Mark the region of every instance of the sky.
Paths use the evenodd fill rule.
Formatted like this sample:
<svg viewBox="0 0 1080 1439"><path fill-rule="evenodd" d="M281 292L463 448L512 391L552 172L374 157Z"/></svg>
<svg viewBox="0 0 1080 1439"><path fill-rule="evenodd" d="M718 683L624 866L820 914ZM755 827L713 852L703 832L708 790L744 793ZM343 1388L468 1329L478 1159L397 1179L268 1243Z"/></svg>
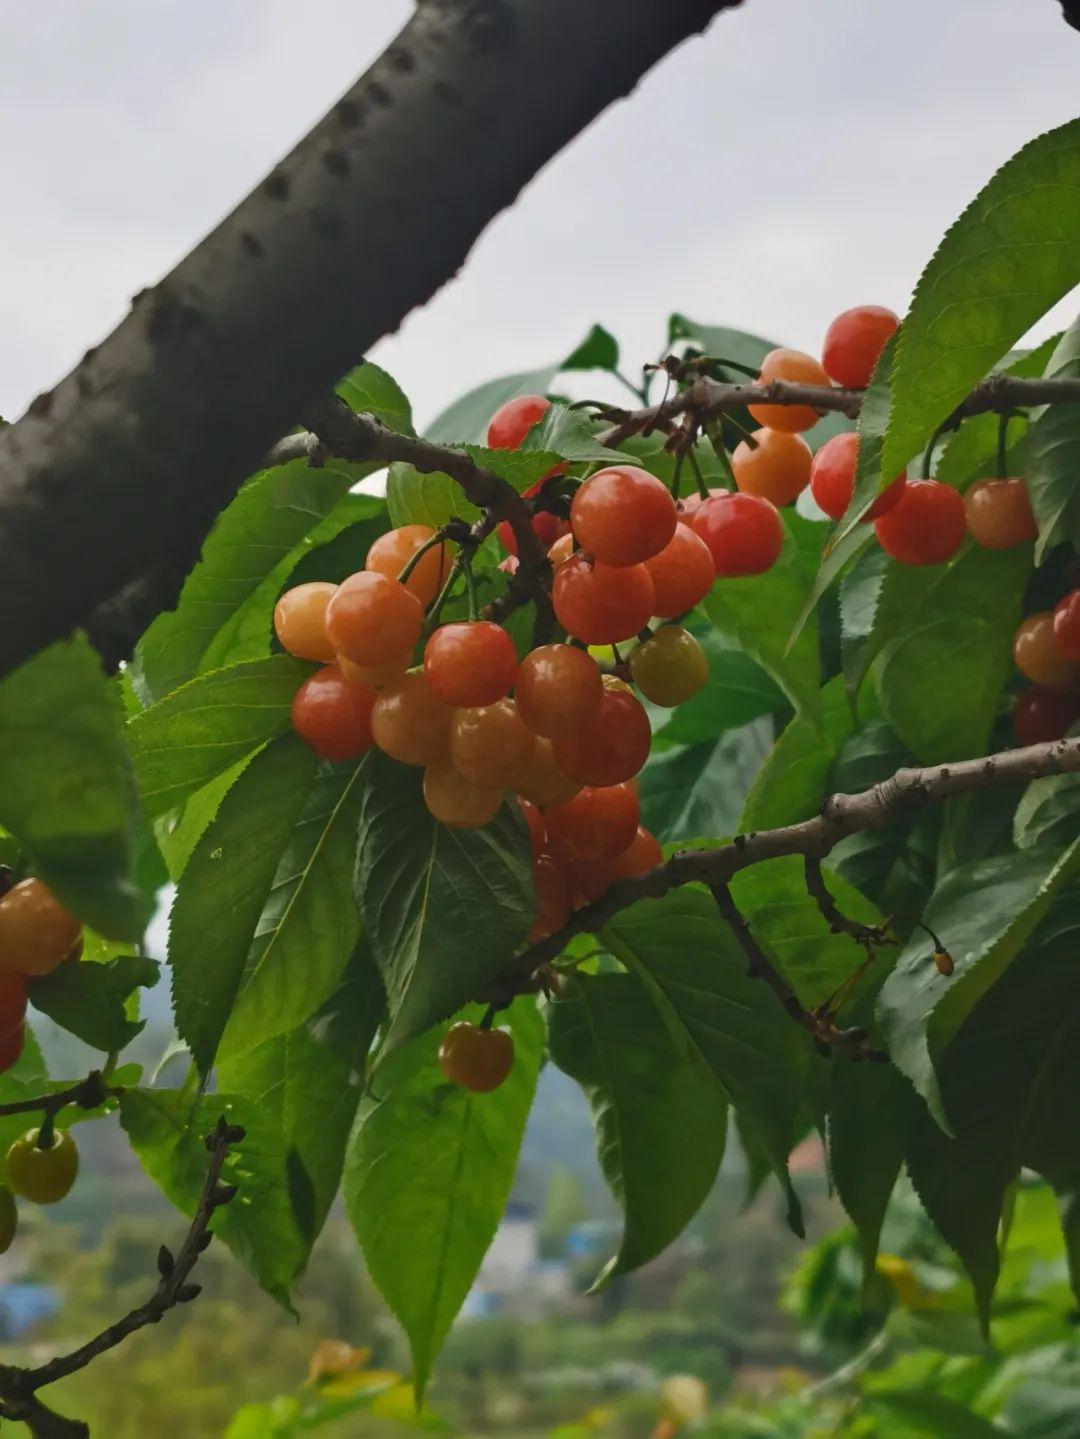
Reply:
<svg viewBox="0 0 1080 1439"><path fill-rule="evenodd" d="M371 352L404 386L422 423L470 385L507 371L536 368L565 355L596 319L619 335L628 371L657 355L670 311L746 329L814 351L832 314L854 303L885 303L901 311L940 236L996 168L1027 140L1080 111L1080 35L1066 27L1054 0L746 0L654 69L629 100L612 108L551 163L482 238L459 277ZM122 317L131 295L169 270L347 88L409 15L400 0L108 0L6 6L0 68L4 184L0 229L0 415L13 419ZM1036 335L1074 316L1076 295Z"/></svg>

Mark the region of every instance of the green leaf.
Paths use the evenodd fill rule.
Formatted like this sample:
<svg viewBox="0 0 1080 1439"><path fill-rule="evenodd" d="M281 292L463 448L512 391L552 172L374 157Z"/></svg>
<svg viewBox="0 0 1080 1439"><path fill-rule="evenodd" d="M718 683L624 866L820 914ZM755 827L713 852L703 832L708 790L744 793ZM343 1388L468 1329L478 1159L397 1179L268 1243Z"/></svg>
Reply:
<svg viewBox="0 0 1080 1439"><path fill-rule="evenodd" d="M780 557L770 570L758 576L725 579L716 584L704 603L705 611L721 633L733 641L774 678L797 712L820 719L819 692L821 680L817 624L807 624L789 648L789 638L809 592L810 580L791 533L791 520Z"/></svg>
<svg viewBox="0 0 1080 1439"><path fill-rule="evenodd" d="M170 917L169 954L177 1028L204 1075L208 1074L244 976L255 930L309 790L316 763L315 756L295 735L277 739L253 759L227 794L194 850L178 885Z"/></svg>
<svg viewBox="0 0 1080 1439"><path fill-rule="evenodd" d="M829 772L840 745L851 730L852 722L844 697L841 681L837 676L822 691L818 711L823 715L823 726L805 716L797 716L788 723L765 760L749 793L738 826L740 832L772 828L808 819L818 812L827 795Z"/></svg>
<svg viewBox="0 0 1080 1439"><path fill-rule="evenodd" d="M834 536L833 544L837 545L850 535L857 532L863 516L871 506L875 498L896 476L904 471L904 465L887 473L883 467L884 439L891 417L891 383L899 333L897 331L886 343L878 359L862 400L857 426L859 441L856 474L852 497Z"/></svg>
<svg viewBox="0 0 1080 1439"><path fill-rule="evenodd" d="M177 607L156 617L138 644L134 666L137 687L144 702L158 701L206 669L229 662L229 640L237 627L255 617L268 645L272 607L291 567L301 555L303 542L334 509L365 470L335 461L317 469L300 460L259 472L248 481L219 518L203 546L202 557L185 582Z"/></svg>
<svg viewBox="0 0 1080 1439"><path fill-rule="evenodd" d="M154 817L177 805L270 739L289 730L291 706L296 690L313 667L288 655L282 654L214 671L194 679L128 722L128 736L137 782L148 813Z"/></svg>
<svg viewBox="0 0 1080 1439"><path fill-rule="evenodd" d="M1080 469L1080 407L1075 404L1055 404L1032 410L1029 417L1027 487L1039 526L1035 555L1040 565L1051 549L1061 541L1080 542L1080 488L1075 481ZM1047 378L1080 378L1080 321L1076 321L1064 335L1046 366Z"/></svg>
<svg viewBox="0 0 1080 1439"><path fill-rule="evenodd" d="M123 733L123 716L115 693L107 683L98 657L83 636L44 649L0 682L0 822L20 843L27 863L67 907L96 930L111 939L137 940L149 915L132 875L136 804Z"/></svg>
<svg viewBox="0 0 1080 1439"><path fill-rule="evenodd" d="M320 1012L303 1024L219 1065L217 1081L226 1092L253 1097L284 1139L289 1199L298 1229L310 1245L320 1233L339 1186L347 1143L356 1113L367 1053L384 1010L381 987L369 954L362 945L356 951L341 984ZM346 1024L350 1033L347 1053L338 1040Z"/></svg>
<svg viewBox="0 0 1080 1439"><path fill-rule="evenodd" d="M373 751L360 810L355 892L370 943L387 991L390 1027L384 1044L387 1050L454 1013L493 977L520 946L532 924L533 892L527 828L518 806L505 802L492 824L480 829L453 830L435 821L423 801L420 772Z"/></svg>
<svg viewBox="0 0 1080 1439"><path fill-rule="evenodd" d="M876 1389L863 1401L872 1412L882 1412L889 1427L879 1432L902 1434L904 1439L1000 1439L1002 1431L989 1420L972 1411L968 1405L948 1398L930 1390L900 1391L893 1392ZM894 1427L897 1421L903 1426L902 1431Z"/></svg>
<svg viewBox="0 0 1080 1439"><path fill-rule="evenodd" d="M1030 782L1015 811L1013 833L1016 846L1022 850L1040 845L1065 847L1080 830L1080 776L1074 774L1047 777Z"/></svg>
<svg viewBox="0 0 1080 1439"><path fill-rule="evenodd" d="M875 537L871 526L862 526L849 532L837 541L828 545L788 641L789 648L793 645L823 596L850 563L855 564L870 546Z"/></svg>
<svg viewBox="0 0 1080 1439"><path fill-rule="evenodd" d="M98 963L88 962L64 964L51 973L32 980L29 985L29 996L34 1007L93 1048L108 1053L122 1050L144 1027L144 1022L129 1017L125 1003L139 987L153 987L159 981L160 967L156 962L143 956L126 954Z"/></svg>
<svg viewBox="0 0 1080 1439"><path fill-rule="evenodd" d="M619 345L614 336L600 324L594 324L584 339L562 364L562 371L600 369L610 371L617 370L619 359Z"/></svg>
<svg viewBox="0 0 1080 1439"><path fill-rule="evenodd" d="M1080 871L1080 843L1078 839L1065 853L1034 849L981 861L952 870L937 889L926 911L926 921L950 952L955 968L950 976L941 975L932 962L933 944L920 930L905 947L883 987L878 1006L878 1016L891 1058L924 1098L938 1123L948 1132L949 1123L936 1072L941 1058L980 998L999 980L1046 913L1056 893Z"/></svg>
<svg viewBox="0 0 1080 1439"><path fill-rule="evenodd" d="M1020 337L1080 280L1080 121L1074 120L1030 142L1001 168L951 228L920 279L900 334L892 380L892 414L884 448L884 472L899 474L937 426Z"/></svg>
<svg viewBox="0 0 1080 1439"><path fill-rule="evenodd" d="M561 366L552 365L541 369L508 375L485 383L468 392L432 420L424 432L428 439L441 443L484 443L489 422L496 411L508 401L519 396L534 394L545 395Z"/></svg>
<svg viewBox="0 0 1080 1439"><path fill-rule="evenodd" d="M363 1100L345 1161L345 1202L370 1275L408 1335L413 1357L415 1391L423 1395L435 1356L473 1282L497 1228L510 1190L526 1121L535 1090L543 1043L542 1026L532 998L518 999L508 1014L516 1057L507 1081L491 1094L474 1094L445 1080L435 1061L443 1031L430 1030L394 1052L383 1067L377 1091ZM481 1012L476 1007L469 1012L475 1023Z"/></svg>
<svg viewBox="0 0 1080 1439"><path fill-rule="evenodd" d="M891 1064L874 1063L844 1064L834 1062L830 1068L828 1130L829 1169L840 1199L858 1233L863 1262L864 1290L873 1277L882 1224L904 1157L907 1136L914 1099L906 1080Z"/></svg>
<svg viewBox="0 0 1080 1439"><path fill-rule="evenodd" d="M368 765L366 757L353 765L320 765L280 861L255 931L220 1045L222 1057L232 1056L287 1030L309 1017L335 989L359 938L360 923L351 883L356 850L356 837Z"/></svg>
<svg viewBox="0 0 1080 1439"><path fill-rule="evenodd" d="M401 434L414 435L411 407L408 399L392 376L371 361L365 361L348 373L336 386L336 392L354 412L371 414L383 424Z"/></svg>
<svg viewBox="0 0 1080 1439"><path fill-rule="evenodd" d="M422 473L409 464L395 461L388 469L386 493L389 518L395 527L407 524L424 524L436 530L453 517L472 523L480 516L480 510L468 501L457 482L442 472Z"/></svg>
<svg viewBox="0 0 1080 1439"><path fill-rule="evenodd" d="M686 339L702 353L713 357L728 359L758 370L766 354L777 347L777 343L753 334L726 327L702 324L678 313L670 315L668 327L668 343Z"/></svg>
<svg viewBox="0 0 1080 1439"><path fill-rule="evenodd" d="M643 822L662 840L678 841L689 835L721 835L735 833L751 780L768 750L773 731L772 719L765 717L735 730L727 731L716 742L667 748L653 752L639 779Z"/></svg>
<svg viewBox="0 0 1080 1439"><path fill-rule="evenodd" d="M865 678L886 642L907 630L914 613L943 576L937 568L900 565L875 548L860 556L841 583L839 598L841 625L841 648L846 692L853 713Z"/></svg>
<svg viewBox="0 0 1080 1439"><path fill-rule="evenodd" d="M215 1093L194 1102L185 1091L128 1089L120 1099L121 1122L141 1166L167 1197L184 1215L193 1216L204 1186L208 1159L204 1139L222 1115L245 1130L245 1138L230 1149L222 1171L223 1182L237 1185L238 1197L215 1212L213 1228L244 1267L272 1297L291 1311L290 1292L307 1261L310 1245L298 1229L288 1195L286 1142L274 1120L250 1097Z"/></svg>
<svg viewBox="0 0 1080 1439"><path fill-rule="evenodd" d="M549 1049L554 1062L581 1085L589 1100L596 1128L599 1163L624 1215L624 1230L618 1251L596 1283L645 1265L679 1235L711 1191L723 1154L726 1135L726 1102L717 1084L695 1067L675 1043L644 986L633 974L576 975L567 996L549 1009Z"/></svg>
<svg viewBox="0 0 1080 1439"><path fill-rule="evenodd" d="M154 834L170 878L174 881L178 880L200 838L216 814L225 795L258 752L254 751L223 771L181 805L161 816L154 823Z"/></svg>
<svg viewBox="0 0 1080 1439"><path fill-rule="evenodd" d="M1021 613L1024 587L1031 568L1027 546L1001 553L971 546L947 568L911 615L907 625L884 644L878 663L877 688L884 713L903 741L923 764L983 754L996 712L1001 691L1012 670L1012 641Z"/></svg>
<svg viewBox="0 0 1080 1439"><path fill-rule="evenodd" d="M761 1137L772 1166L787 1194L789 1224L801 1234L801 1211L787 1171L787 1157L799 1126L802 1081L807 1063L807 1035L789 1018L767 985L748 976L744 954L707 893L684 888L655 901L643 901L619 913L604 929L602 941L646 986L681 1052L718 1080L738 1112L744 1112Z"/></svg>
<svg viewBox="0 0 1080 1439"><path fill-rule="evenodd" d="M622 454L599 443L594 436L594 423L583 409L574 409L562 402L554 402L540 421L530 429L522 443L522 452L529 453L552 454L569 462L624 462L625 458ZM486 452L497 455L502 452Z"/></svg>

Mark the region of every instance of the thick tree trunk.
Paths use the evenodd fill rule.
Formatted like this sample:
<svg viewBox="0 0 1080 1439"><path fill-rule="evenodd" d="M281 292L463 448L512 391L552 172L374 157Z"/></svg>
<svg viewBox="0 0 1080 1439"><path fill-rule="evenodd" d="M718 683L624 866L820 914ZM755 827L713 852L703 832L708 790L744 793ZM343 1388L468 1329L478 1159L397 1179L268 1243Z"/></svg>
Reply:
<svg viewBox="0 0 1080 1439"><path fill-rule="evenodd" d="M422 0L412 20L376 64L233 213L159 284L138 296L120 326L0 439L0 672L87 619L95 608L138 576L174 575L189 565L212 518L274 440L372 344L455 273L484 227L555 153L667 52L737 0Z"/></svg>

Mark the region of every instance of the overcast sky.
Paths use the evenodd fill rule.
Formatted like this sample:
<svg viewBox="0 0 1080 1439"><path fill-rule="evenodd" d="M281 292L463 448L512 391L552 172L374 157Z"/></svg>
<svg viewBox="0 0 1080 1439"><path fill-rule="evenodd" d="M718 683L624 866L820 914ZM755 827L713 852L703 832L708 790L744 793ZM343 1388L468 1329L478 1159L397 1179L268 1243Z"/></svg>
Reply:
<svg viewBox="0 0 1080 1439"><path fill-rule="evenodd" d="M1064 26L1056 0L748 0L654 70L630 101L611 109L536 179L515 208L490 227L458 279L372 353L400 378L423 421L471 383L563 356L595 318L620 335L628 369L655 355L672 308L816 350L829 317L850 304L871 300L903 309L919 272L942 233L995 168L1029 138L1080 113L1080 35ZM5 6L0 58L0 112L4 181L0 229L0 414L12 419L121 317L130 296L168 270L330 105L408 17L406 0L51 0Z"/></svg>

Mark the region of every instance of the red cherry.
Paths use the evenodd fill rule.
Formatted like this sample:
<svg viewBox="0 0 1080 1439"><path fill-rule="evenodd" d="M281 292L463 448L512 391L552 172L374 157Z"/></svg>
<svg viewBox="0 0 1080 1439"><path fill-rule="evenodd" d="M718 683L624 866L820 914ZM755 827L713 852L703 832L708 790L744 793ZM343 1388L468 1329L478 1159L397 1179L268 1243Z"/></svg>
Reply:
<svg viewBox="0 0 1080 1439"><path fill-rule="evenodd" d="M472 707L491 704L508 694L514 683L518 664L513 642L506 631L492 621L470 621L442 625L428 638L424 654L424 675L431 689L445 704L460 707Z"/></svg>
<svg viewBox="0 0 1080 1439"><path fill-rule="evenodd" d="M515 684L515 699L521 718L534 733L550 739L572 735L599 706L603 690L600 671L596 661L583 650L564 644L547 644L531 651L520 664Z"/></svg>
<svg viewBox="0 0 1080 1439"><path fill-rule="evenodd" d="M541 420L550 408L551 403L547 398L537 395L517 396L503 404L490 419L487 432L487 447L491 449L517 449L530 429Z"/></svg>
<svg viewBox="0 0 1080 1439"><path fill-rule="evenodd" d="M546 817L548 832L554 842L577 860L594 861L613 859L630 845L636 832L640 813L636 782L632 781L603 788L587 787L566 803L548 810Z"/></svg>
<svg viewBox="0 0 1080 1439"><path fill-rule="evenodd" d="M951 487L929 479L908 479L898 500L887 513L875 521L875 531L881 547L892 558L906 565L937 565L949 560L960 548L967 530L964 503L960 493Z"/></svg>
<svg viewBox="0 0 1080 1439"><path fill-rule="evenodd" d="M337 589L326 608L326 629L333 648L360 666L380 667L389 664L414 647L419 638L423 622L423 609L418 599L396 580L374 571L362 571L349 576Z"/></svg>
<svg viewBox="0 0 1080 1439"><path fill-rule="evenodd" d="M660 553L644 562L654 585L654 610L661 618L682 614L693 608L708 594L716 577L715 568L710 550L698 534L686 523L679 523L670 541Z"/></svg>
<svg viewBox="0 0 1080 1439"><path fill-rule="evenodd" d="M793 383L828 386L829 378L820 363L810 355L788 348L778 348L766 355L760 368L760 384L781 380ZM821 418L818 411L807 405L777 405L764 403L748 406L749 412L758 425L789 433L807 431Z"/></svg>
<svg viewBox="0 0 1080 1439"><path fill-rule="evenodd" d="M1080 693L1055 690L1036 684L1017 697L1011 716L1018 745L1025 746L1060 740L1080 717Z"/></svg>
<svg viewBox="0 0 1080 1439"><path fill-rule="evenodd" d="M529 828L531 846L534 859L538 858L547 845L547 833L544 815L536 805L523 797L519 795L516 800Z"/></svg>
<svg viewBox="0 0 1080 1439"><path fill-rule="evenodd" d="M322 758L338 762L354 758L368 749L372 742L371 716L378 692L368 684L350 683L335 665L328 665L315 672L298 689L293 701L291 713L293 727L303 740Z"/></svg>
<svg viewBox="0 0 1080 1439"><path fill-rule="evenodd" d="M1080 682L1080 665L1067 659L1057 641L1054 617L1050 612L1040 611L1028 615L1017 628L1013 644L1014 661L1018 669L1035 684L1056 688L1071 688Z"/></svg>
<svg viewBox="0 0 1080 1439"><path fill-rule="evenodd" d="M711 551L717 577L734 577L760 574L771 568L779 556L783 545L783 528L777 509L769 500L759 496L724 492L703 502L693 519L693 528Z"/></svg>
<svg viewBox="0 0 1080 1439"><path fill-rule="evenodd" d="M845 513L853 495L856 473L859 441L856 432L847 432L831 437L814 455L810 473L810 488L816 503L831 519L840 520ZM862 518L862 522L869 522L888 512L899 500L906 484L906 477L901 475L884 490Z"/></svg>
<svg viewBox="0 0 1080 1439"><path fill-rule="evenodd" d="M964 501L967 527L977 545L993 550L1005 550L1035 540L1038 530L1025 482L1021 477L978 481L965 492Z"/></svg>
<svg viewBox="0 0 1080 1439"><path fill-rule="evenodd" d="M417 524L409 524L387 532L374 541L367 554L365 568L395 580L419 548L435 537L435 531L428 526ZM450 571L455 546L445 542L426 551L417 563L405 583L405 587L425 607L434 600Z"/></svg>
<svg viewBox="0 0 1080 1439"><path fill-rule="evenodd" d="M372 732L375 745L395 759L408 765L445 767L449 761L450 728L453 711L432 692L422 672L411 671L389 682L379 693L372 712Z"/></svg>
<svg viewBox="0 0 1080 1439"><path fill-rule="evenodd" d="M885 307L870 305L851 308L838 315L827 328L823 349L823 366L828 375L836 384L851 388L864 388L868 385L874 368L885 345L900 323L898 315Z"/></svg>
<svg viewBox="0 0 1080 1439"><path fill-rule="evenodd" d="M588 644L616 643L633 637L646 625L654 613L655 591L648 571L643 564L615 567L594 562L583 553L577 552L558 566L554 576L552 595L554 609L558 621L569 634Z"/></svg>
<svg viewBox="0 0 1080 1439"><path fill-rule="evenodd" d="M599 563L617 568L638 564L660 553L672 537L677 523L675 503L666 487L653 475L641 468L628 464L602 469L585 481L576 492L571 507L571 526L579 545Z"/></svg>
<svg viewBox="0 0 1080 1439"><path fill-rule="evenodd" d="M1074 662L1080 662L1080 589L1074 589L1057 603L1053 613L1053 636L1058 649L1065 659Z"/></svg>
<svg viewBox="0 0 1080 1439"><path fill-rule="evenodd" d="M553 747L555 761L562 772L584 785L599 786L617 785L633 778L645 764L650 750L651 732L647 714L637 698L626 688L605 688L601 703L595 715L571 738L555 741Z"/></svg>
<svg viewBox="0 0 1080 1439"><path fill-rule="evenodd" d="M529 943L535 943L562 928L569 918L573 907L573 881L567 865L550 850L545 850L534 860L533 875L536 903L534 923L527 937Z"/></svg>
<svg viewBox="0 0 1080 1439"><path fill-rule="evenodd" d="M662 850L654 835L643 826L639 826L631 843L622 853L612 860L593 862L576 862L571 866L576 890L585 902L592 902L600 898L615 880L633 878L650 871L663 862Z"/></svg>

